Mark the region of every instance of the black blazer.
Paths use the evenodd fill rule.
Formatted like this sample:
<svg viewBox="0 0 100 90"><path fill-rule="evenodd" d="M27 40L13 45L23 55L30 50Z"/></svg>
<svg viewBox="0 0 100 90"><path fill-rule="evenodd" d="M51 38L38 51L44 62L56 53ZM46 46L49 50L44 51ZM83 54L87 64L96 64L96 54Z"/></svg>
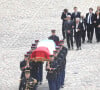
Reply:
<svg viewBox="0 0 100 90"><path fill-rule="evenodd" d="M99 19L97 19L97 15L95 13L95 22L96 20L95 26L98 27L96 26L100 25L100 13L99 15Z"/></svg>
<svg viewBox="0 0 100 90"><path fill-rule="evenodd" d="M86 30L86 19L85 18L81 20L83 21L81 22L83 29L81 30Z"/></svg>
<svg viewBox="0 0 100 90"><path fill-rule="evenodd" d="M92 24L94 24L95 16L95 14L93 12L91 18ZM86 24L88 24L87 21L88 21L88 17L89 13L87 13L86 16Z"/></svg>
<svg viewBox="0 0 100 90"><path fill-rule="evenodd" d="M72 26L74 26L74 24L72 20L70 22L66 21L65 20L64 27L65 32L66 31L70 30L72 34L73 30Z"/></svg>
<svg viewBox="0 0 100 90"><path fill-rule="evenodd" d="M82 23L79 23L77 30L78 29L80 29L80 31L76 32L76 24L76 22L74 26L74 30L75 36L77 34L81 35L81 32L83 28Z"/></svg>
<svg viewBox="0 0 100 90"><path fill-rule="evenodd" d="M62 22L66 21L63 19L67 17L65 13L63 12L61 16L61 19L64 21ZM67 15L71 15L71 13L67 13Z"/></svg>
<svg viewBox="0 0 100 90"><path fill-rule="evenodd" d="M73 12L71 18L71 19L75 21L76 18L80 18L81 17L81 13L79 12L78 11L76 16L75 13L76 12Z"/></svg>

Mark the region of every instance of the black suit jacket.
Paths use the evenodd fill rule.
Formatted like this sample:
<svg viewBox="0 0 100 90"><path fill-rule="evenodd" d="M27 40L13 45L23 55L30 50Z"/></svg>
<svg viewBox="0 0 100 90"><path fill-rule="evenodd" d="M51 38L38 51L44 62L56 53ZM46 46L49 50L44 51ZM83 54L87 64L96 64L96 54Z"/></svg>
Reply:
<svg viewBox="0 0 100 90"><path fill-rule="evenodd" d="M76 16L75 13L76 12L73 12L71 18L71 19L75 21L76 18L80 18L81 17L81 13L79 12L78 11Z"/></svg>
<svg viewBox="0 0 100 90"><path fill-rule="evenodd" d="M64 29L67 33L68 30L70 30L72 34L73 32L73 28L71 27L75 25L74 24L72 20L70 22L66 21L65 21L64 25Z"/></svg>
<svg viewBox="0 0 100 90"><path fill-rule="evenodd" d="M76 32L76 24L75 22L74 29L75 35L81 35L81 32L83 28L82 22L81 24L80 22L77 29L80 29L80 31Z"/></svg>
<svg viewBox="0 0 100 90"><path fill-rule="evenodd" d="M97 19L97 15L95 13L95 17L94 17L96 22L95 24L96 28L99 24L100 26L100 13L99 15L99 19Z"/></svg>
<svg viewBox="0 0 100 90"><path fill-rule="evenodd" d="M66 18L67 16L68 15L71 15L71 13L66 13L68 14L66 15L64 12L63 12L61 16L62 21L63 20L63 25L65 20L63 19Z"/></svg>
<svg viewBox="0 0 100 90"><path fill-rule="evenodd" d="M94 24L95 16L95 14L93 12L91 18L92 24ZM87 13L86 16L86 22L88 25L87 20L88 22L88 17L89 13Z"/></svg>

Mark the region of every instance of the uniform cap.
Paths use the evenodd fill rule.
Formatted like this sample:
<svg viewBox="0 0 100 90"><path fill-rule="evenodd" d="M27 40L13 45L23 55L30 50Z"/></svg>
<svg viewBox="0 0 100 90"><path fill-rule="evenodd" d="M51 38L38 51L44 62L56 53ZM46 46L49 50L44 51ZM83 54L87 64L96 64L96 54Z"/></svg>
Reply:
<svg viewBox="0 0 100 90"><path fill-rule="evenodd" d="M35 46L31 46L31 49L35 49L37 47Z"/></svg>
<svg viewBox="0 0 100 90"><path fill-rule="evenodd" d="M29 74L30 72L30 70L26 69L25 72L25 74Z"/></svg>
<svg viewBox="0 0 100 90"><path fill-rule="evenodd" d="M61 48L58 46L57 45L56 50L59 50Z"/></svg>
<svg viewBox="0 0 100 90"><path fill-rule="evenodd" d="M26 54L24 55L25 57L26 58L30 55Z"/></svg>
<svg viewBox="0 0 100 90"><path fill-rule="evenodd" d="M54 50L53 53L56 54L57 52L57 50Z"/></svg>
<svg viewBox="0 0 100 90"><path fill-rule="evenodd" d="M54 55L50 55L50 58L54 57Z"/></svg>
<svg viewBox="0 0 100 90"><path fill-rule="evenodd" d="M36 46L36 44L32 44L32 46Z"/></svg>
<svg viewBox="0 0 100 90"><path fill-rule="evenodd" d="M39 40L35 40L36 43L40 41Z"/></svg>
<svg viewBox="0 0 100 90"><path fill-rule="evenodd" d="M56 30L52 29L54 30L51 30L52 33L55 33Z"/></svg>

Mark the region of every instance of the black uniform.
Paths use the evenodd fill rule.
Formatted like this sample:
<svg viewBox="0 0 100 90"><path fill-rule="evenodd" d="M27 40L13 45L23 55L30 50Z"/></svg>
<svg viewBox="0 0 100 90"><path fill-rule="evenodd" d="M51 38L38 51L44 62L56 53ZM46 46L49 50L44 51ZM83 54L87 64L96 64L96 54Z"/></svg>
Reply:
<svg viewBox="0 0 100 90"><path fill-rule="evenodd" d="M26 70L25 66L27 65L27 61L24 60L20 62L20 68L22 72L21 77L21 78L25 77L25 70ZM31 70L30 71L32 77L32 66L33 66L32 62L29 62L29 67L27 67Z"/></svg>
<svg viewBox="0 0 100 90"><path fill-rule="evenodd" d="M56 44L57 46L59 43L59 37L55 35L51 35L48 39L49 39L53 40Z"/></svg>
<svg viewBox="0 0 100 90"><path fill-rule="evenodd" d="M62 25L62 31L63 39L65 39L65 36L64 25L65 20L63 19L67 18L68 15L71 15L71 13L66 13L65 15L64 11L61 16L62 22L63 20Z"/></svg>
<svg viewBox="0 0 100 90"><path fill-rule="evenodd" d="M47 69L48 73L47 71L47 77L46 77L48 81L49 86L49 90L57 90L56 82L57 80L57 69L56 71L57 65L55 61L51 61L53 62L50 62L50 68L55 68L51 70ZM48 62L47 61L47 63L48 63ZM46 64L46 66L47 66L47 65Z"/></svg>
<svg viewBox="0 0 100 90"><path fill-rule="evenodd" d="M20 87L19 90L28 90L26 89L32 90L36 90L36 87L34 82L34 78L30 77L31 78L27 79L24 77L21 81Z"/></svg>

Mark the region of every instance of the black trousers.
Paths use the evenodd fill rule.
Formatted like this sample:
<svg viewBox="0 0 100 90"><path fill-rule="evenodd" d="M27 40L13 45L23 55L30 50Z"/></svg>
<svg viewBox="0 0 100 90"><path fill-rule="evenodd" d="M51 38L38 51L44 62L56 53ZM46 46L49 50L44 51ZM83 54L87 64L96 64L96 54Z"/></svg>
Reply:
<svg viewBox="0 0 100 90"><path fill-rule="evenodd" d="M76 33L75 36L76 44L77 48L81 47L81 33Z"/></svg>
<svg viewBox="0 0 100 90"><path fill-rule="evenodd" d="M81 33L82 41L85 42L86 32L86 30L82 30Z"/></svg>
<svg viewBox="0 0 100 90"><path fill-rule="evenodd" d="M94 29L94 25L92 24L87 24L87 36L89 41L92 41L93 37Z"/></svg>
<svg viewBox="0 0 100 90"><path fill-rule="evenodd" d="M95 30L97 42L100 42L100 28L96 27Z"/></svg>
<svg viewBox="0 0 100 90"><path fill-rule="evenodd" d="M70 34L66 33L66 37L67 43L68 48L72 47L73 49L73 34L72 33Z"/></svg>
<svg viewBox="0 0 100 90"><path fill-rule="evenodd" d="M65 35L64 26L64 22L62 25L62 31L63 39L65 39Z"/></svg>

